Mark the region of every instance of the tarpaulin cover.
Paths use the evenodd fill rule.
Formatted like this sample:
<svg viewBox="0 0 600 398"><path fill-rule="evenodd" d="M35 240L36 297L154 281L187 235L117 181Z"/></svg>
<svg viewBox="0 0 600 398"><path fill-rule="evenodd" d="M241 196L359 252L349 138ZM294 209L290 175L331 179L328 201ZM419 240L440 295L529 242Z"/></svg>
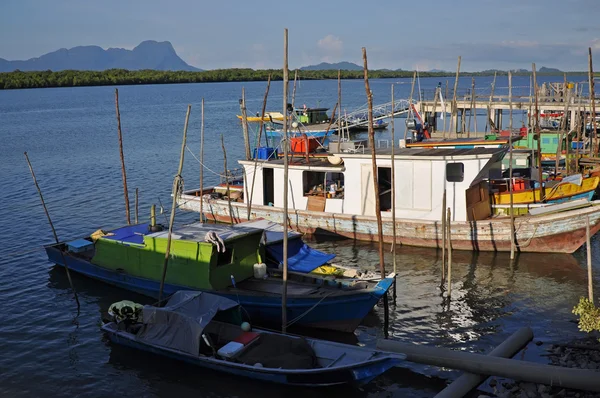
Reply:
<svg viewBox="0 0 600 398"><path fill-rule="evenodd" d="M177 291L169 300L165 307L144 306L143 313L143 326L135 337L146 343L173 349L195 355L199 354L200 344L202 333L205 327L219 311L224 311L240 305L232 300L207 293L192 291Z"/></svg>
<svg viewBox="0 0 600 398"><path fill-rule="evenodd" d="M296 272L308 273L332 260L335 256L335 254L328 254L312 248L307 245L300 239L288 239L288 270ZM272 244L266 247L268 256L274 263L278 265L283 263L283 242Z"/></svg>
<svg viewBox="0 0 600 398"><path fill-rule="evenodd" d="M111 235L107 235L103 236L103 239L107 239L119 241L129 243L140 244L144 244L143 236L149 232L149 224L147 223L142 224L127 226L116 229L110 231Z"/></svg>

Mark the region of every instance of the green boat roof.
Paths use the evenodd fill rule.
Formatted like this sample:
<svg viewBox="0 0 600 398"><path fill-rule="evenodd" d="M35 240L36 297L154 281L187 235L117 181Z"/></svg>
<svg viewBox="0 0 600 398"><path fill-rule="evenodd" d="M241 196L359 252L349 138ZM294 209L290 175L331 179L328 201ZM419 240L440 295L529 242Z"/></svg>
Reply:
<svg viewBox="0 0 600 398"><path fill-rule="evenodd" d="M255 234L263 234L263 229L251 227L239 224L234 225L208 224L197 222L173 229L171 238L174 240L183 240L199 242L204 242L207 233L214 232L225 242L245 236ZM164 230L162 231L146 235L148 238L162 238L167 239L168 235L168 230Z"/></svg>

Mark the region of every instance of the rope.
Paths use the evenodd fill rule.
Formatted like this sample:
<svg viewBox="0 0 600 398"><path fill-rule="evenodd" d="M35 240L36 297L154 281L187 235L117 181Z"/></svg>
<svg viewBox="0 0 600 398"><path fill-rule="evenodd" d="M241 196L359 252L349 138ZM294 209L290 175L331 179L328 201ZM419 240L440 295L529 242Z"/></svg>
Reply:
<svg viewBox="0 0 600 398"><path fill-rule="evenodd" d="M289 327L298 321L309 313L314 309L326 298L332 295L333 293L334 292L330 292L325 295L316 303L310 308L306 311L291 321L287 324L287 327Z"/></svg>
<svg viewBox="0 0 600 398"><path fill-rule="evenodd" d="M198 162L203 167L207 170L216 175L222 178L226 178L229 177L229 176L218 173L211 169L203 163L197 158L190 148L186 145L186 148L190 153Z"/></svg>

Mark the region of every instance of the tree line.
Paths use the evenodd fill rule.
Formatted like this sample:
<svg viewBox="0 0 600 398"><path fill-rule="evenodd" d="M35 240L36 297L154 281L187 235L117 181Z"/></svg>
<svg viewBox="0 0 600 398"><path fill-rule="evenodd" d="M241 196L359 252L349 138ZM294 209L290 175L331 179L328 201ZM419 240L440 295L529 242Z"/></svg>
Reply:
<svg viewBox="0 0 600 398"><path fill-rule="evenodd" d="M0 73L0 89L14 89L60 87L154 84L251 81L266 81L270 74L272 80L283 80L282 70L276 69L258 70L234 68L202 71L172 71L112 69L103 71L82 71L78 70L50 71L30 71L26 72L17 70L12 72ZM337 79L338 70L298 70L299 79L308 80L314 80ZM370 70L369 78L409 78L413 76L413 71ZM363 79L363 71L341 70L341 79ZM455 76L449 72L420 72L420 77L438 77ZM464 72L460 76L488 76L491 72ZM569 75L584 74L584 72L570 72ZM529 72L514 73L526 76ZM498 72L500 76L507 72Z"/></svg>

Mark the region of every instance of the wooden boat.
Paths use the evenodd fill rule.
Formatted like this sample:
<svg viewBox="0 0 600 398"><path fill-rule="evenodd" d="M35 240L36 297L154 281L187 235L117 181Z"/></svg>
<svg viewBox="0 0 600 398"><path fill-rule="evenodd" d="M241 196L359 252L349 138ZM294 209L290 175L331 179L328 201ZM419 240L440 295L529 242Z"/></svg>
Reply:
<svg viewBox="0 0 600 398"><path fill-rule="evenodd" d="M282 113L278 112L266 112L264 116L265 117L261 119L265 122L269 122L272 120L278 121L282 121L284 119L284 115ZM250 122L260 122L261 120L260 114L256 113L258 114L255 116L247 116L247 121ZM242 119L242 115L236 115L238 119Z"/></svg>
<svg viewBox="0 0 600 398"><path fill-rule="evenodd" d="M389 149L377 149L377 159L384 241L392 242L391 189L395 189L397 244L440 248L442 240L441 218L443 213L442 198L445 190L447 199L446 206L452 209L452 243L454 249L484 251L510 251L510 218L493 217L487 181L492 174L497 175L502 169L502 162L508 148L447 149L423 148L397 149L395 154L396 186L391 186L391 161ZM291 197L289 225L300 232L337 235L359 240L377 240L377 227L370 151L363 148L345 152L341 149L327 158L294 158L289 167L289 180L283 181L283 160L258 161L238 161L246 169L246 181L256 180L251 205L251 218L263 218L283 224L282 194L274 188L288 183ZM600 229L600 202L594 201L587 207L553 214L525 215L515 219L516 228L517 250L525 252L549 252L572 253L585 242L585 223L588 216L592 235ZM231 203L199 194L197 190L188 190L177 198L180 208L199 212L201 199L205 217L215 221L245 220L247 213L247 198L242 198L243 202ZM332 195L328 193L330 184L335 184L336 188ZM210 193L213 189L207 188L202 193Z"/></svg>
<svg viewBox="0 0 600 398"><path fill-rule="evenodd" d="M143 307L143 322L129 322L125 320L103 324L102 329L112 342L118 344L179 360L198 366L253 379L288 385L317 387L347 384L364 385L394 366L401 365L406 356L355 346L261 330L245 331L233 319L239 318L239 304L232 300L206 293L178 291L169 300L164 308L148 306Z"/></svg>
<svg viewBox="0 0 600 398"><path fill-rule="evenodd" d="M571 180L553 181L546 182L544 192L546 197L542 198L542 191L539 187L535 188L526 188L530 181L514 178L513 185L513 204L520 204L547 203L553 204L556 203L561 203L572 200L581 199L591 200L597 189L600 181L600 177L589 177L585 178L580 178L580 181ZM496 205L503 205L510 204L510 193L508 189L508 185L511 181L502 181L491 185L491 188L495 188L502 187L501 192L495 192L491 194L492 203Z"/></svg>
<svg viewBox="0 0 600 398"><path fill-rule="evenodd" d="M260 244L264 230L241 224L231 226L195 223L174 229L172 239L169 264L164 290L167 295L183 289L209 292L239 301L254 321L265 324L278 323L281 318L281 302L282 280L274 275L267 277L255 277L255 264L263 263L264 249ZM149 224L139 224L96 233L87 238L45 247L49 260L56 264L64 266L65 262L71 270L116 286L152 297L158 296L167 239L167 231L153 232ZM393 281L393 276L376 282L350 279L340 280L305 274L301 275L291 274L288 281L288 318L301 326L352 332L388 290ZM215 234L208 240L207 233Z"/></svg>

